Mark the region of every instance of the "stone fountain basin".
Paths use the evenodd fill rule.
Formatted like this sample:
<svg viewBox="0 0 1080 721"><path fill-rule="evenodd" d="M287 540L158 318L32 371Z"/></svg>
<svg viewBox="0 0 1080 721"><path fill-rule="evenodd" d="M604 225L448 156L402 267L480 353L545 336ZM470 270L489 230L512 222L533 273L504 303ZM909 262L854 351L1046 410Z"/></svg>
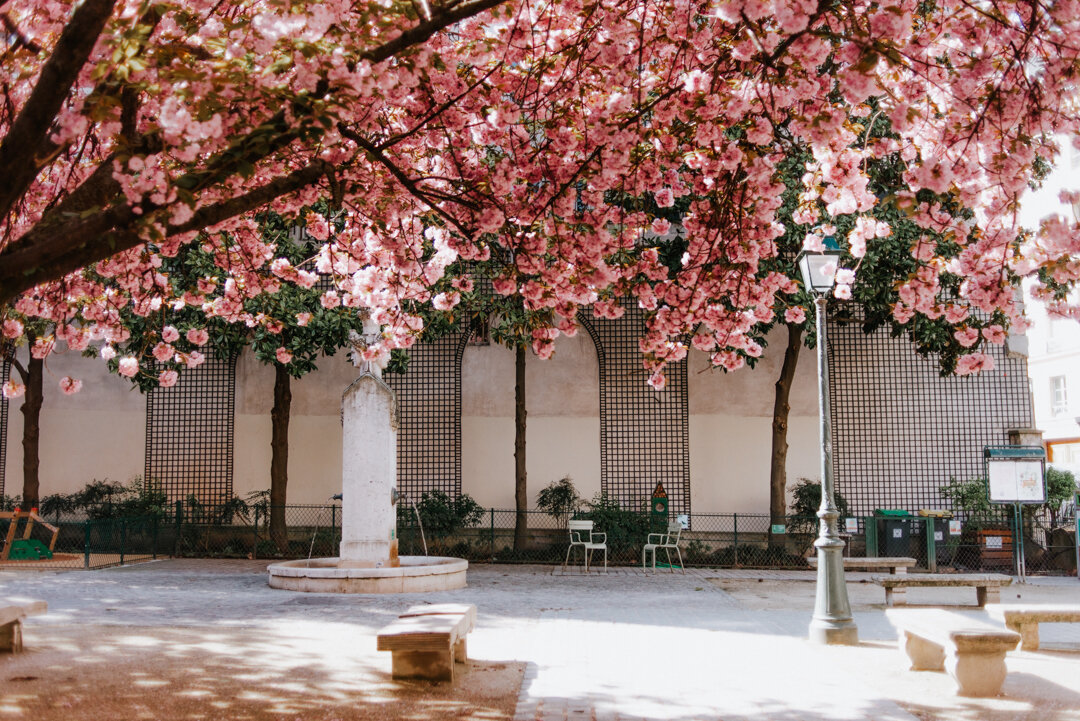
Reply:
<svg viewBox="0 0 1080 721"><path fill-rule="evenodd" d="M466 586L467 561L459 558L422 556L400 556L398 567L363 568L339 567L340 558L305 559L276 563L268 566L269 584L272 588L304 592L376 594L433 592L458 589Z"/></svg>

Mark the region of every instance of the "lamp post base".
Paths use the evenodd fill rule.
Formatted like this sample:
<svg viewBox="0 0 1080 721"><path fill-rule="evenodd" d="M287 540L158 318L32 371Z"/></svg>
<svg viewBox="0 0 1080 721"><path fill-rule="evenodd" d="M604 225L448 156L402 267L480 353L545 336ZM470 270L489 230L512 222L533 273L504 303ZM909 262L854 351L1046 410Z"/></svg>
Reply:
<svg viewBox="0 0 1080 721"><path fill-rule="evenodd" d="M849 619L845 621L835 622L816 618L811 621L809 629L809 640L813 643L827 645L858 645L858 631L854 621Z"/></svg>

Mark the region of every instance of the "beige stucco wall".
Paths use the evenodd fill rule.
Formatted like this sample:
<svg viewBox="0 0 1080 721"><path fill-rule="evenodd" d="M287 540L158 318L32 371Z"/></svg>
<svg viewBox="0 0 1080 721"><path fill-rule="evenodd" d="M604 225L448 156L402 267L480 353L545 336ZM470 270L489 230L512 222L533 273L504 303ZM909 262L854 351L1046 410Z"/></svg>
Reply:
<svg viewBox="0 0 1080 721"><path fill-rule="evenodd" d="M109 373L103 361L85 358L76 353L62 353L48 357L43 384L43 403L40 421L40 494L67 493L80 489L93 479L127 482L143 471L145 432L145 398L130 382ZM23 422L20 398L9 401L7 439L7 450L4 494L20 496L22 488L22 444ZM84 380L81 392L70 396L63 394L58 385L60 379L67 375ZM27 351L23 348L19 357L25 363ZM12 377L18 379L17 371L12 367Z"/></svg>
<svg viewBox="0 0 1080 721"><path fill-rule="evenodd" d="M768 503L769 436L774 384L782 357L783 337L775 338L758 367L727 374L709 368L706 355L692 351L689 370L691 490L695 511L764 512ZM64 353L49 359L42 419L42 493L72 492L94 478L127 481L144 470L145 398L126 381L106 372L103 362ZM528 353L526 381L528 416L527 452L530 500L547 484L569 474L583 496L590 497L600 489L599 375L595 347L584 331L574 338L560 338L554 358L545 362ZM513 508L514 353L499 345L467 347L462 362L462 488L485 506ZM341 488L341 430L339 416L341 394L357 373L343 353L319 361L319 370L292 383L293 401L290 429L290 503L321 503ZM273 371L246 352L237 363L234 489L239 496L269 487L270 415L273 399ZM812 354L804 350L793 392L788 478L817 477L815 368ZM6 493L17 493L21 488L21 399L10 403ZM68 373L84 380L82 393L64 397L56 383Z"/></svg>

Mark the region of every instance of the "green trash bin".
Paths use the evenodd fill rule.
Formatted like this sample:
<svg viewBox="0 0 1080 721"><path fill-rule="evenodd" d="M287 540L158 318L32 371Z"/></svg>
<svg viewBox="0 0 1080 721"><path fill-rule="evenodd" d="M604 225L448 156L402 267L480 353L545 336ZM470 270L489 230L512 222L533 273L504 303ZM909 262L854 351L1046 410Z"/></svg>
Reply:
<svg viewBox="0 0 1080 721"><path fill-rule="evenodd" d="M878 555L884 557L906 557L911 556L911 515L907 510L893 509L875 509L874 514L878 528Z"/></svg>

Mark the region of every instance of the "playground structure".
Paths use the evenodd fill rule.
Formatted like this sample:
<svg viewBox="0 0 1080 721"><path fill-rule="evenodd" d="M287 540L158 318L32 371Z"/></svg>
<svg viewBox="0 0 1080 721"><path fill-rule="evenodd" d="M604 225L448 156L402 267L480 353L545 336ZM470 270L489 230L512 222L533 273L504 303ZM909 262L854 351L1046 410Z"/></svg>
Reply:
<svg viewBox="0 0 1080 721"><path fill-rule="evenodd" d="M38 515L36 507L27 512L17 508L11 512L0 512L0 520L8 519L8 526L2 552L0 552L0 562L26 560L34 561L52 559L55 546L59 532L58 528L48 523ZM35 522L49 530L52 534L48 546L38 540L31 537ZM26 519L20 539L16 537L20 520Z"/></svg>

